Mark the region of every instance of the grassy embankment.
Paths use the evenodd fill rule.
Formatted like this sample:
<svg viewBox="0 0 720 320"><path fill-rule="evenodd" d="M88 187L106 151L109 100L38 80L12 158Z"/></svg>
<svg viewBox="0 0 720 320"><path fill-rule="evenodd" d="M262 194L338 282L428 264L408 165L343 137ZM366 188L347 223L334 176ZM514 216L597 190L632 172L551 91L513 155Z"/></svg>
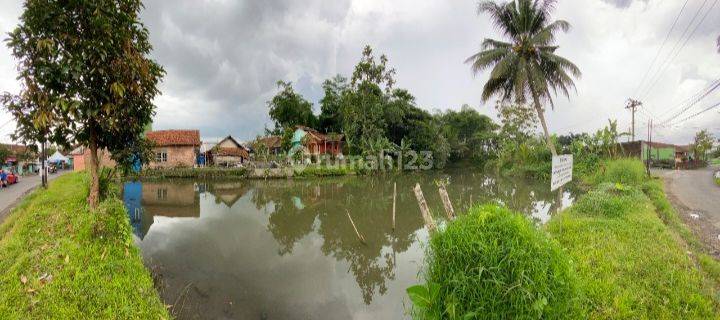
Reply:
<svg viewBox="0 0 720 320"><path fill-rule="evenodd" d="M421 319L454 314L459 316L499 318L518 317L616 319L707 319L720 317L717 294L720 282L720 263L704 253L702 245L682 222L666 198L660 181L646 179L642 163L632 160L618 160L607 163L595 174L586 179L591 189L570 208L553 217L547 226L537 228L515 213L490 207L475 207L466 215L449 224L445 230L437 233L431 237L425 273L426 285L407 290L415 305L415 317ZM516 222L508 229L506 220L527 222Z"/></svg>
<svg viewBox="0 0 720 320"><path fill-rule="evenodd" d="M103 201L96 212L90 212L85 200L88 193L87 175L72 173L52 181L48 190L38 190L27 197L8 217L0 228L0 319L77 319L86 318L109 319L170 319L169 314L156 293L151 276L142 263L138 250L134 245L125 209L121 202L114 198Z"/></svg>

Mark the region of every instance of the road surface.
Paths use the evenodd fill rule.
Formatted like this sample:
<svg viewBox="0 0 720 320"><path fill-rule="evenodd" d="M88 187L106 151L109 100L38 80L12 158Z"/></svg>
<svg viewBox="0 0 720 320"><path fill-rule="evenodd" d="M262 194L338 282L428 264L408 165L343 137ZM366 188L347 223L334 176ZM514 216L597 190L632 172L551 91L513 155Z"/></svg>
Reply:
<svg viewBox="0 0 720 320"><path fill-rule="evenodd" d="M717 166L703 169L693 170L659 170L653 172L665 180L666 190L671 201L684 221L693 228L695 232L702 237L704 242L711 247L715 256L720 256L720 186L716 185L713 178L713 172L720 170Z"/></svg>
<svg viewBox="0 0 720 320"><path fill-rule="evenodd" d="M34 176L21 176L19 182L8 187L0 189L0 224L4 219L12 208L16 204L27 194L41 184L41 175L36 175ZM49 182L59 176L69 172L69 170L64 170L57 173L48 175Z"/></svg>

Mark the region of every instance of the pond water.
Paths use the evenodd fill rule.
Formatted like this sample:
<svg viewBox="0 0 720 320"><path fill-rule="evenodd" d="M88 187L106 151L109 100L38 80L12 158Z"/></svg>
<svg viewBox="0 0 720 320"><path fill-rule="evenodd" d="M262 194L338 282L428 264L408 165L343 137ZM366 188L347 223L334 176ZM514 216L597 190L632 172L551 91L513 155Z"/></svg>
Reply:
<svg viewBox="0 0 720 320"><path fill-rule="evenodd" d="M442 223L444 212L435 181L449 178L448 192L456 211L461 212L472 203L495 201L526 214L542 224L558 209L569 205L575 197L573 190L564 192L561 199L549 190L549 183L499 178L478 171L448 170L395 176L348 177L300 180L201 181L187 180L152 182L127 182L124 186L123 198L146 265L157 275L161 297L180 319L400 319L408 317L409 301L405 293L405 288L418 283L428 236L412 188L420 182L433 216ZM392 196L394 182L397 186L396 228L392 230ZM345 210L350 213L358 230L365 239L365 244L360 243Z"/></svg>

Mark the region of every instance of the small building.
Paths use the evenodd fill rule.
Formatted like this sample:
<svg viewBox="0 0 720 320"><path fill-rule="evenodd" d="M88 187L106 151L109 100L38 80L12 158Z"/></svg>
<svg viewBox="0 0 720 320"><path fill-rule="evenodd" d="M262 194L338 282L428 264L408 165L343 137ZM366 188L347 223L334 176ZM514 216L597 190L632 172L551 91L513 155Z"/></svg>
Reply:
<svg viewBox="0 0 720 320"><path fill-rule="evenodd" d="M146 132L146 136L153 144L154 157L148 165L149 168L193 167L196 163L201 144L199 130L162 130Z"/></svg>
<svg viewBox="0 0 720 320"><path fill-rule="evenodd" d="M249 159L249 150L231 136L227 136L215 145L211 150L212 158L215 165L228 167L232 167L245 162Z"/></svg>
<svg viewBox="0 0 720 320"><path fill-rule="evenodd" d="M329 154L335 156L342 154L342 150L344 135L335 133L323 134L314 129L303 126L297 126L291 142L291 153L302 148L304 154L314 156L325 154Z"/></svg>
<svg viewBox="0 0 720 320"><path fill-rule="evenodd" d="M7 169L11 168L19 174L22 175L35 172L38 163L36 154L29 148L27 146L14 144L2 144L0 147L4 147L10 151L10 155L5 159L0 159L0 167Z"/></svg>
<svg viewBox="0 0 720 320"><path fill-rule="evenodd" d="M72 150L69 156L72 160L73 171L77 172L79 171L83 171L89 168L90 160L90 152L88 148L83 146L79 146ZM98 149L97 154L99 161L100 167L105 167L112 168L116 165L115 161L111 159L110 154L107 150Z"/></svg>
<svg viewBox="0 0 720 320"><path fill-rule="evenodd" d="M643 161L648 161L648 156L654 166L658 166L671 168L680 167L686 167L687 163L693 160L693 155L690 147L686 145L677 145L665 143L644 141L640 140L631 142L621 143L622 151L625 156L639 158Z"/></svg>
<svg viewBox="0 0 720 320"><path fill-rule="evenodd" d="M264 145L270 155L279 155L282 151L282 137L274 135L263 137L258 139L258 142Z"/></svg>

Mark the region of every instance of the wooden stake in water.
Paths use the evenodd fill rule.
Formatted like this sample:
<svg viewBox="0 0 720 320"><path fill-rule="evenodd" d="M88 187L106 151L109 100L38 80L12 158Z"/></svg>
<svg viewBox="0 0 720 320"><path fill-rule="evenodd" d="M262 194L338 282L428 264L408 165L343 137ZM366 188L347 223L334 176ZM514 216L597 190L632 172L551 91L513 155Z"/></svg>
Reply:
<svg viewBox="0 0 720 320"><path fill-rule="evenodd" d="M453 220L455 217L454 209L452 205L448 194L445 185L441 184L439 187L438 191L440 195L442 201L447 215L449 220Z"/></svg>
<svg viewBox="0 0 720 320"><path fill-rule="evenodd" d="M346 208L346 212L348 217L355 232L361 243L365 244L365 240L363 236L361 235L357 229L351 216L348 210Z"/></svg>
<svg viewBox="0 0 720 320"><path fill-rule="evenodd" d="M393 196L392 217L392 228L393 232L395 230L396 204L396 182L394 183Z"/></svg>
<svg viewBox="0 0 720 320"><path fill-rule="evenodd" d="M426 226L431 232L435 230L436 226L430 212L429 208L425 199L419 183L416 183L416 186L414 188L414 192L416 196L422 215L424 221Z"/></svg>

